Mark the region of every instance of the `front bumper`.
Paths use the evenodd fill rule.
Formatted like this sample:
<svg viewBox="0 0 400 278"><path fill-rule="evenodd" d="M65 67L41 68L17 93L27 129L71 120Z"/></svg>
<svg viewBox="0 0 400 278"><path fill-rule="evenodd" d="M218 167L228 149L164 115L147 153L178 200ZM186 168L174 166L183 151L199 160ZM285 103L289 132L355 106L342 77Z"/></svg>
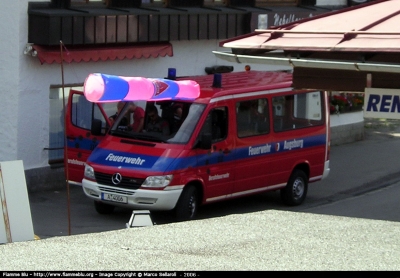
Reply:
<svg viewBox="0 0 400 278"><path fill-rule="evenodd" d="M163 190L150 190L142 189L132 190L109 186L105 185L101 185L96 182L85 179L82 180L82 185L85 195L92 199L117 206L135 209L158 210L170 210L175 207L183 189L183 186L168 187ZM127 198L127 203L114 202L102 200L102 193L112 194L125 197Z"/></svg>

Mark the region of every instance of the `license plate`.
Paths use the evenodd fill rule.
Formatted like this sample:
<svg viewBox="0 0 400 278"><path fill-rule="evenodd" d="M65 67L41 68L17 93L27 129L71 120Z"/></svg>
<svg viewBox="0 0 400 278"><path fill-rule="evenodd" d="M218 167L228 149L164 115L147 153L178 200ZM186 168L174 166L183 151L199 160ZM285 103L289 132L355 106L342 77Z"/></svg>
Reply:
<svg viewBox="0 0 400 278"><path fill-rule="evenodd" d="M127 203L127 197L114 194L102 193L101 195L101 199L107 201L122 203Z"/></svg>

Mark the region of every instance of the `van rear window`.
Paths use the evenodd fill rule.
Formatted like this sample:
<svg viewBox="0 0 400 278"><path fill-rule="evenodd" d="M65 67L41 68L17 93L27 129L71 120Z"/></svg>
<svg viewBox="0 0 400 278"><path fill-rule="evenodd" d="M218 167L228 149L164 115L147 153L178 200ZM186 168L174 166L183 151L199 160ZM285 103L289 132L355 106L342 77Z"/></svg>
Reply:
<svg viewBox="0 0 400 278"><path fill-rule="evenodd" d="M324 100L321 92L311 92L307 93L297 94L292 95L282 96L272 98L273 106L273 127L275 132L298 129L323 124Z"/></svg>

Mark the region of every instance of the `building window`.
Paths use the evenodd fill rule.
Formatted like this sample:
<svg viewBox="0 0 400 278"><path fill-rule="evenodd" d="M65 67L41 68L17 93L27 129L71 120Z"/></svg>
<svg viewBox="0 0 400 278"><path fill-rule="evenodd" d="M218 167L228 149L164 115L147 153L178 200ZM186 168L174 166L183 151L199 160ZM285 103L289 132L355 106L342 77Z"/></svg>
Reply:
<svg viewBox="0 0 400 278"><path fill-rule="evenodd" d="M49 116L49 152L48 156L50 165L57 163L62 163L63 159L64 151L63 152L64 144L64 116L65 110L63 106L63 92L62 88L58 87L59 88L51 88L49 96L49 105L50 109ZM65 104L67 104L70 89L82 90L82 86L78 86L72 87L73 86L64 88L65 100Z"/></svg>

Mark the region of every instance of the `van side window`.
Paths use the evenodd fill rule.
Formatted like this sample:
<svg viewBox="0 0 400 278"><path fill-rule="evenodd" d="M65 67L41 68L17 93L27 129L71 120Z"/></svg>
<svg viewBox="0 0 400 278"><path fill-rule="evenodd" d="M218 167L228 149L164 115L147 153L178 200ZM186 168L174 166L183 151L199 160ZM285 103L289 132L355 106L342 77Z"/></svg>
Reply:
<svg viewBox="0 0 400 278"><path fill-rule="evenodd" d="M228 130L228 112L227 107L218 107L213 109L212 109L207 116L207 118L202 128L201 133L201 134L206 133L211 133L212 137L212 142L217 142L222 140L226 138Z"/></svg>
<svg viewBox="0 0 400 278"><path fill-rule="evenodd" d="M101 120L102 124L102 134L105 134L106 126L106 122L99 108L96 104L89 102L85 97L85 96L77 94L73 96L71 108L72 109L71 116L71 120L72 124L80 128L89 130L91 129L92 119L93 118Z"/></svg>
<svg viewBox="0 0 400 278"><path fill-rule="evenodd" d="M270 130L269 121L268 103L267 99L261 98L263 99L258 99L245 101L241 101L236 103L236 114L237 132L239 138L258 135L264 134L268 134Z"/></svg>
<svg viewBox="0 0 400 278"><path fill-rule="evenodd" d="M304 93L292 95L282 96L272 98L273 110L273 127L275 132L297 129L323 124L323 109L324 109L322 93L320 92L311 92L307 93Z"/></svg>

